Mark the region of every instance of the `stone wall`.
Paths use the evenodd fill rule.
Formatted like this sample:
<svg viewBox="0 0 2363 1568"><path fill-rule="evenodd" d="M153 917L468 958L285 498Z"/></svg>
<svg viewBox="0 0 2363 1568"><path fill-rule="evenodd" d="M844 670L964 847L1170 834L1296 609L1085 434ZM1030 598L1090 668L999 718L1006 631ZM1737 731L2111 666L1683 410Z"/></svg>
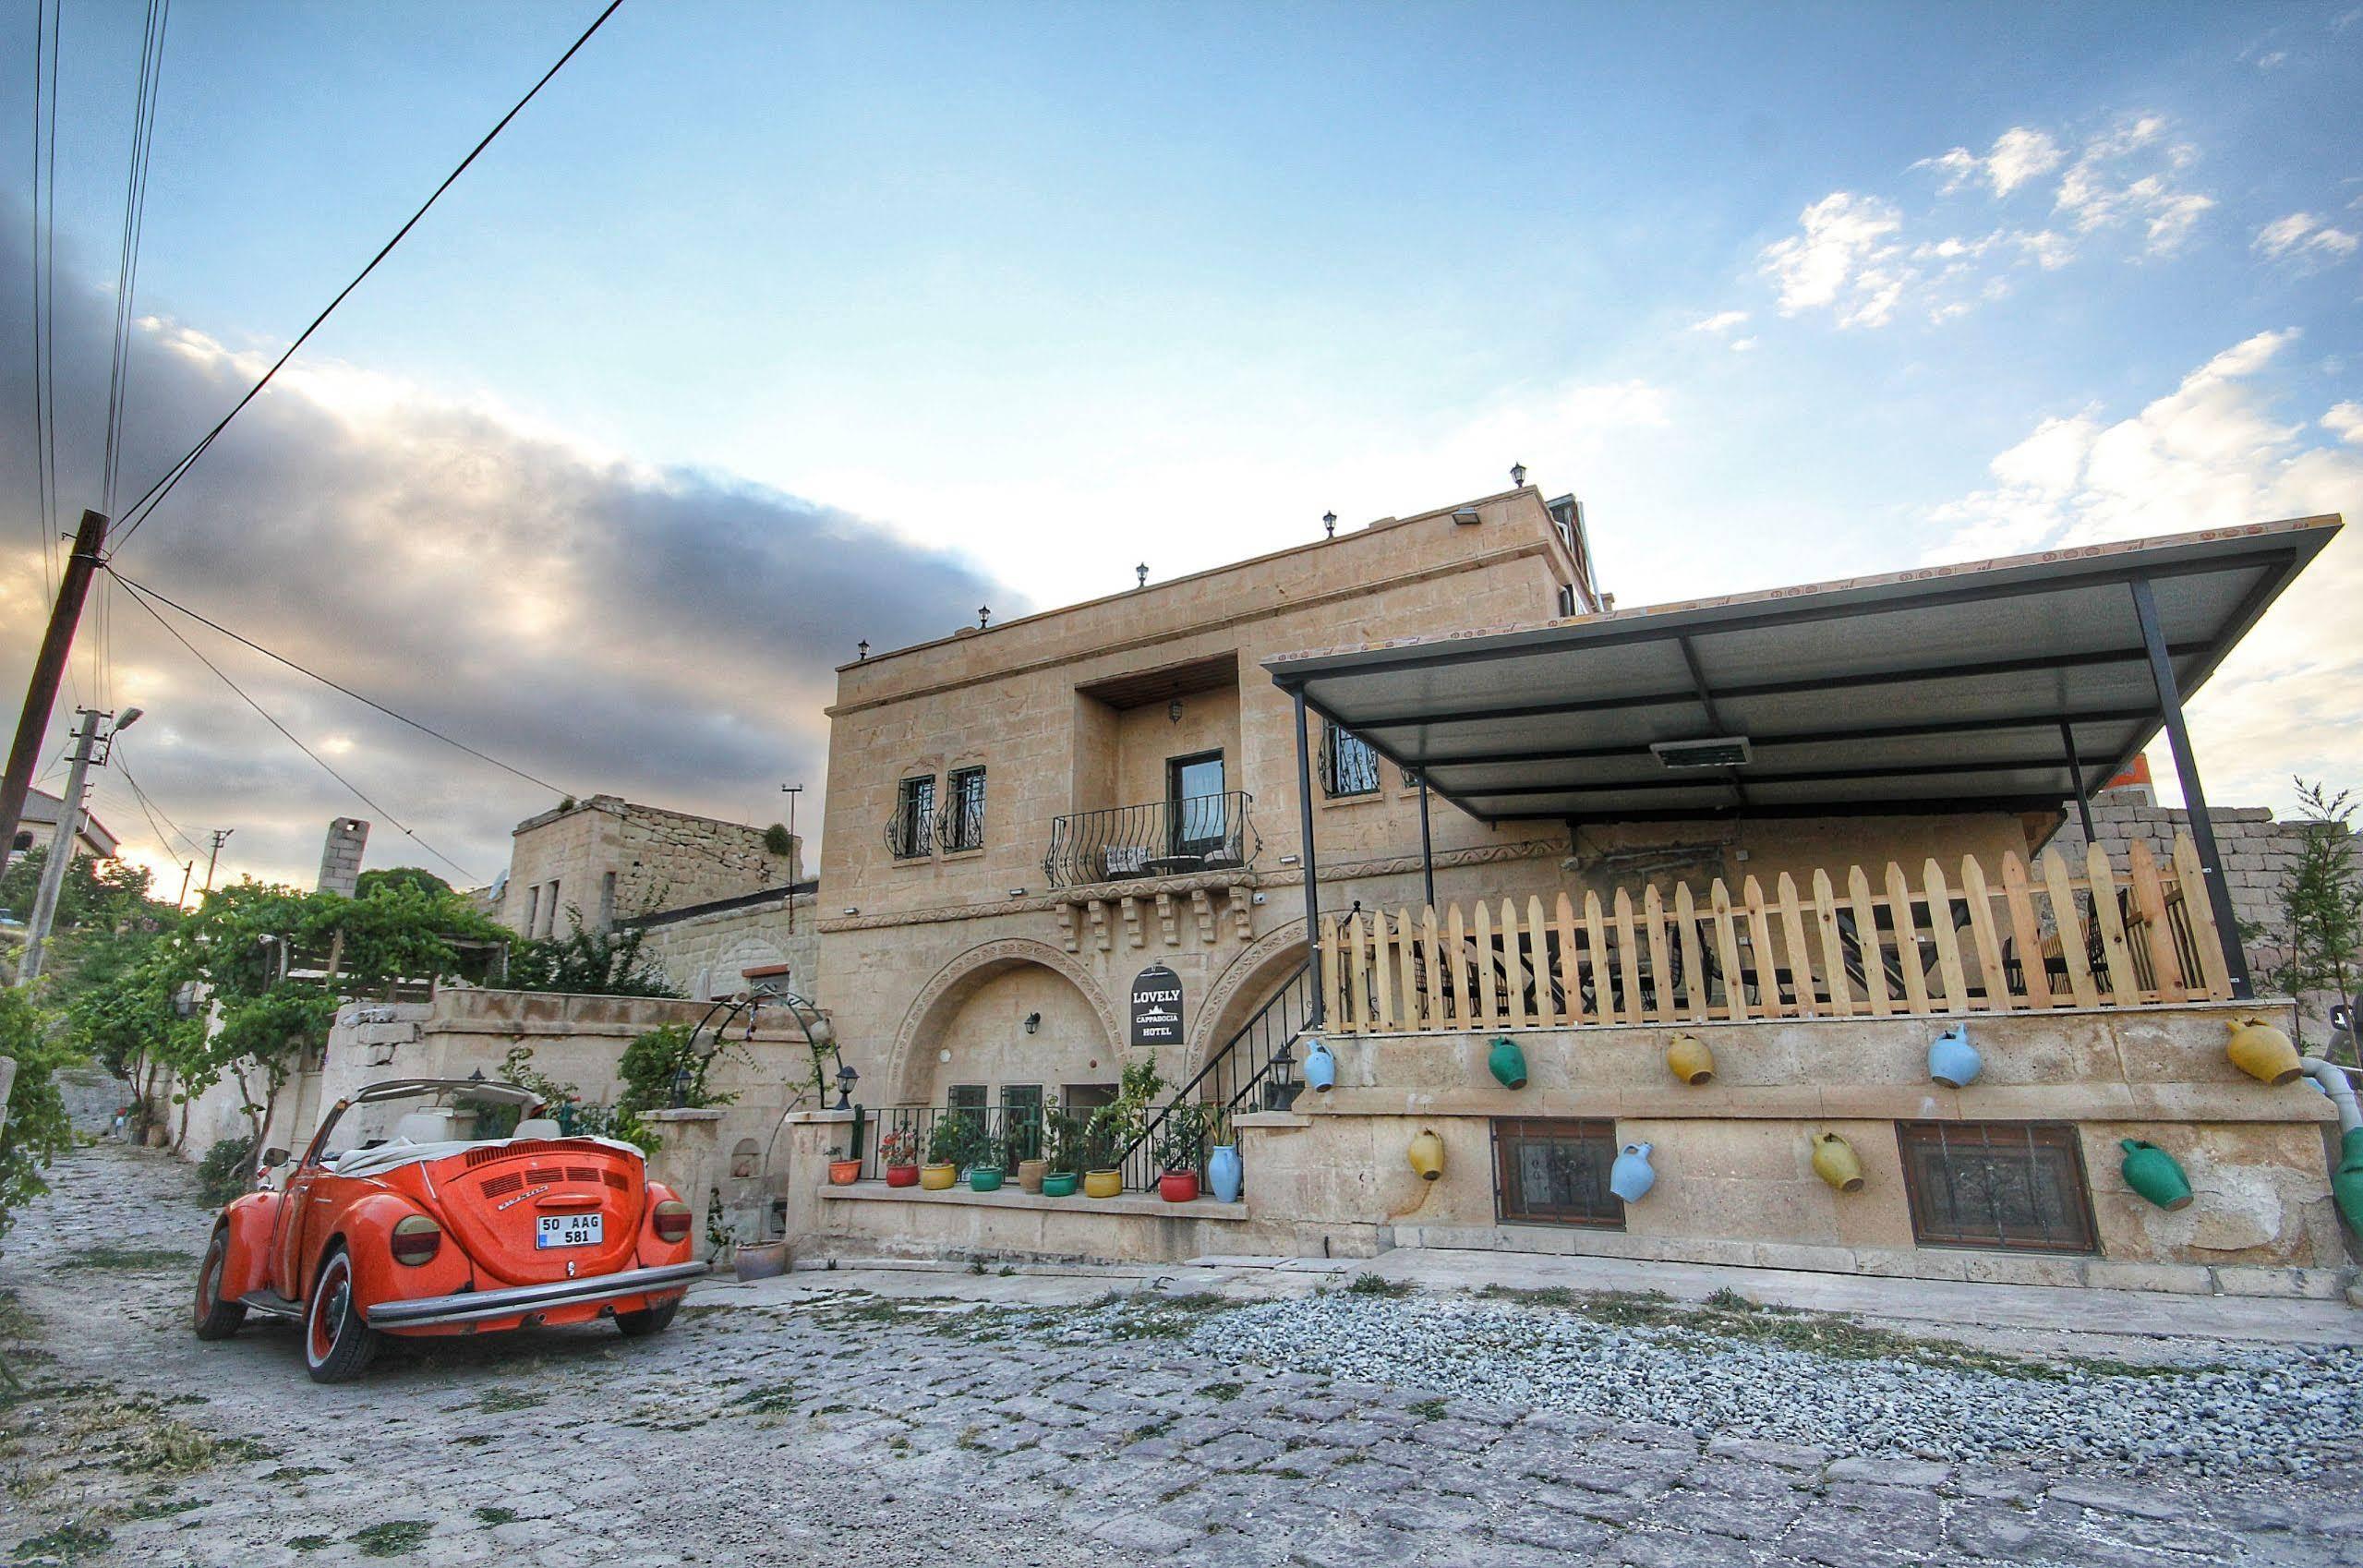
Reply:
<svg viewBox="0 0 2363 1568"><path fill-rule="evenodd" d="M783 887L754 898L666 911L633 923L645 935L642 953L660 964L675 987L692 998L731 995L757 983L812 997L816 996L819 935L816 890L809 882L792 894Z"/></svg>
<svg viewBox="0 0 2363 1568"><path fill-rule="evenodd" d="M342 817L332 821L327 833L317 886L318 890L351 897L356 889L370 826L366 820Z"/></svg>
<svg viewBox="0 0 2363 1568"><path fill-rule="evenodd" d="M570 911L577 911L585 930L602 931L644 913L741 897L796 882L802 875L801 841L785 857L773 854L765 843L765 828L625 802L612 795L596 795L524 820L513 831L512 862L497 918L511 929L535 938L566 934Z"/></svg>

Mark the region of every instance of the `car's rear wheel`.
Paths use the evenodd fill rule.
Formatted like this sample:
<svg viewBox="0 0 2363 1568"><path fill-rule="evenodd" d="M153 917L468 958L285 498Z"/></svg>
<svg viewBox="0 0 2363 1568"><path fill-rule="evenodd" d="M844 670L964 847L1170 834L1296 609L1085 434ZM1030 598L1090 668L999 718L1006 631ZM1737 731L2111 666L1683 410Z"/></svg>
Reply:
<svg viewBox="0 0 2363 1568"><path fill-rule="evenodd" d="M627 1337L642 1337L657 1333L667 1328L675 1318L681 1299L677 1297L658 1305L636 1311L618 1312L614 1321L621 1333Z"/></svg>
<svg viewBox="0 0 2363 1568"><path fill-rule="evenodd" d="M354 1380L366 1370L379 1349L382 1336L368 1325L355 1294L353 1271L346 1248L340 1243L333 1247L323 1260L315 1282L305 1318L305 1348L309 1375L319 1383Z"/></svg>
<svg viewBox="0 0 2363 1568"><path fill-rule="evenodd" d="M201 1263L196 1289L192 1314L194 1332L200 1340L218 1340L229 1337L243 1324L247 1309L238 1301L223 1301L221 1297L222 1282L226 1270L227 1227L216 1227Z"/></svg>

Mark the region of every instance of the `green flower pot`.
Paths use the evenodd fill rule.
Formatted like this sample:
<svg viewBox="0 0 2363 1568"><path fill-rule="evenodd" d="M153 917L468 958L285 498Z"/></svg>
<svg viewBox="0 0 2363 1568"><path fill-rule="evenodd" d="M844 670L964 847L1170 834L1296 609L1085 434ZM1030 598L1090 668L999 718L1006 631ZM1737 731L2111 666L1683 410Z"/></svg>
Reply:
<svg viewBox="0 0 2363 1568"><path fill-rule="evenodd" d="M1048 1174L1044 1176L1042 1190L1043 1196L1060 1198L1074 1196L1079 1188L1079 1176L1076 1172Z"/></svg>
<svg viewBox="0 0 2363 1568"><path fill-rule="evenodd" d="M1523 1088L1528 1080L1527 1064L1522 1049L1507 1037L1497 1037L1492 1041L1488 1061L1489 1068L1497 1080L1506 1088L1515 1090Z"/></svg>
<svg viewBox="0 0 2363 1568"><path fill-rule="evenodd" d="M2125 1153L2120 1171L2128 1187L2150 1202L2168 1211L2176 1211L2188 1206L2194 1200L2191 1187L2178 1164L2166 1152L2146 1141L2128 1139L2120 1141Z"/></svg>
<svg viewBox="0 0 2363 1568"><path fill-rule="evenodd" d="M971 1168L969 1174L969 1183L973 1192L986 1192L998 1189L1004 1183L1004 1172L996 1167L979 1166Z"/></svg>

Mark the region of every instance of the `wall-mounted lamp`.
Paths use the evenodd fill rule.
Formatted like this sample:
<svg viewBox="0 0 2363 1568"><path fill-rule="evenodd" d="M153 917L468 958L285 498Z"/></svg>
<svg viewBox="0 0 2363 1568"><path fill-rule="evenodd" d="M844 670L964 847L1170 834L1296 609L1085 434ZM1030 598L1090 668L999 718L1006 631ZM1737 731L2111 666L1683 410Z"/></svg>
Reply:
<svg viewBox="0 0 2363 1568"><path fill-rule="evenodd" d="M1178 724L1183 715L1185 705L1176 697L1169 702L1168 712L1169 722Z"/></svg>
<svg viewBox="0 0 2363 1568"><path fill-rule="evenodd" d="M1514 486L1523 487L1527 470L1522 463L1513 462L1510 473Z"/></svg>
<svg viewBox="0 0 2363 1568"><path fill-rule="evenodd" d="M1474 508L1464 508L1453 511L1453 516L1454 523L1461 525L1474 525L1482 522L1481 513Z"/></svg>
<svg viewBox="0 0 2363 1568"><path fill-rule="evenodd" d="M1280 856L1278 863L1284 866L1293 866L1300 863L1300 857L1295 853Z"/></svg>
<svg viewBox="0 0 2363 1568"><path fill-rule="evenodd" d="M1007 892L1007 896L1013 899L1025 897L1029 890L1022 887L1010 888Z"/></svg>
<svg viewBox="0 0 2363 1568"><path fill-rule="evenodd" d="M871 645L867 639L863 639L857 643L858 661L866 662Z"/></svg>
<svg viewBox="0 0 2363 1568"><path fill-rule="evenodd" d="M1027 1034L1031 1035L1038 1032L1043 1017L1039 1011L1030 1013L1024 1019L1022 1027Z"/></svg>
<svg viewBox="0 0 2363 1568"><path fill-rule="evenodd" d="M1338 515L1332 510L1323 514L1322 520L1326 536L1333 537Z"/></svg>
<svg viewBox="0 0 2363 1568"><path fill-rule="evenodd" d="M860 913L858 906L846 906L843 911L843 914L848 917L856 916Z"/></svg>
<svg viewBox="0 0 2363 1568"><path fill-rule="evenodd" d="M990 609L988 606L981 606L979 611L979 628L983 629L989 625Z"/></svg>
<svg viewBox="0 0 2363 1568"><path fill-rule="evenodd" d="M1145 562L1136 566L1138 586L1145 587L1149 568Z"/></svg>

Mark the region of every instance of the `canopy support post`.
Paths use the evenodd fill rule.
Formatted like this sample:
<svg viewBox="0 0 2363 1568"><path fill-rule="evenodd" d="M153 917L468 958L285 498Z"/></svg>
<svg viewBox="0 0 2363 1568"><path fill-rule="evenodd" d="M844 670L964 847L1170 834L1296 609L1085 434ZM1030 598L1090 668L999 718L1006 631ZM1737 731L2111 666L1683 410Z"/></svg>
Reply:
<svg viewBox="0 0 2363 1568"><path fill-rule="evenodd" d="M1436 905L1430 819L1429 791L1423 769L1419 777L1419 814L1421 853L1425 903L1432 911Z"/></svg>
<svg viewBox="0 0 2363 1568"><path fill-rule="evenodd" d="M2178 681L2160 624L2152 585L2145 576L2135 575L2129 585L2179 782L2234 995L2244 1000L2254 995L2246 954L2187 728Z"/></svg>
<svg viewBox="0 0 2363 1568"><path fill-rule="evenodd" d="M2098 840L2070 721L2064 717L2058 724L2075 799L2087 845Z"/></svg>
<svg viewBox="0 0 2363 1568"><path fill-rule="evenodd" d="M1325 989L1320 944L1320 921L1310 761L1307 735L1307 703L1301 684L1293 690L1300 826L1300 858L1304 879L1308 959L1312 997L1307 1019L1308 1027L1317 1027L1325 1022Z"/></svg>

